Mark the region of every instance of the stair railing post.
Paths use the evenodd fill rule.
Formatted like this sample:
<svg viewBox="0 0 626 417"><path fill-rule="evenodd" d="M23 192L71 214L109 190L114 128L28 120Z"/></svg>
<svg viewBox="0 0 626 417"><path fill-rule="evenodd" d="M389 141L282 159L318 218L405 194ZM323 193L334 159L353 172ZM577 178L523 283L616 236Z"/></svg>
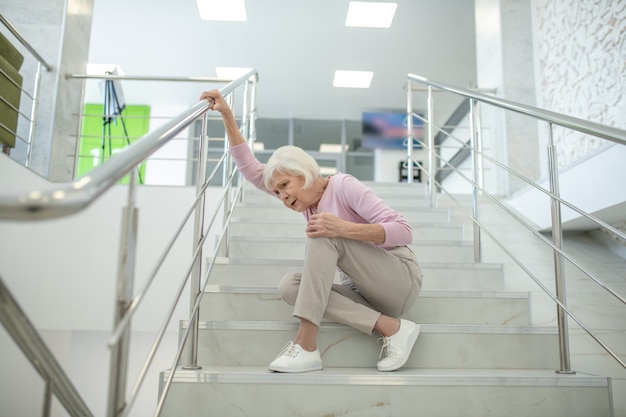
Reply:
<svg viewBox="0 0 626 417"><path fill-rule="evenodd" d="M44 396L42 413L42 417L50 417L51 413L52 395L52 388L53 382L49 379L45 379Z"/></svg>
<svg viewBox="0 0 626 417"><path fill-rule="evenodd" d="M428 124L427 128L429 153L428 154L428 169L430 173L428 185L428 190L431 200L431 207L436 207L436 185L435 185L438 163L435 157L435 141L433 125L434 121L433 119L434 115L433 95L432 86L428 86L427 103Z"/></svg>
<svg viewBox="0 0 626 417"><path fill-rule="evenodd" d="M257 82L256 77L252 80L251 85L249 108L250 115L249 120L250 129L249 130L249 141L253 144L256 140L256 82Z"/></svg>
<svg viewBox="0 0 626 417"><path fill-rule="evenodd" d="M202 265L203 259L203 250L200 246L204 236L205 202L205 196L199 200L194 212L194 229L192 253L199 253L193 267L190 279L190 313L192 313L197 299L200 295L201 289ZM207 133L208 113L205 112L202 118L201 129L198 144L198 169L196 175L196 195L202 192L206 180L207 168ZM196 310L189 322L190 329L187 344L189 353L187 358L187 362L182 369L202 369L197 363L198 354L199 312Z"/></svg>
<svg viewBox="0 0 626 417"><path fill-rule="evenodd" d="M556 297L563 306L567 306L566 299L563 259L559 251L562 247L562 222L560 202L556 197L560 198L558 163L557 155L553 137L553 126L550 122L548 133L549 142L548 149L549 190L552 195L551 202L552 238L554 246L559 249L553 249L554 257L554 266ZM559 336L560 369L555 372L559 373L574 373L571 369L570 358L567 314L560 305L557 305L557 321Z"/></svg>
<svg viewBox="0 0 626 417"><path fill-rule="evenodd" d="M233 162L229 152L229 140L226 132L225 133L223 150L226 156L223 167L223 187L226 188L223 203L223 224L227 223L229 217L229 213L231 202L231 193L229 181L230 174L233 170ZM230 231L228 227L224 233L221 246L219 249L220 256L225 257L229 257L230 237ZM230 108L234 110L234 96L232 93L225 98Z"/></svg>
<svg viewBox="0 0 626 417"><path fill-rule="evenodd" d="M346 173L347 171L347 123L346 119L341 119L341 130L340 139L341 149L339 166L338 168L340 172Z"/></svg>
<svg viewBox="0 0 626 417"><path fill-rule="evenodd" d="M478 104L475 100L471 99L470 102L470 150L472 158L472 180L474 184L472 188L472 206L473 216L475 220L473 223L474 259L475 262L481 262L482 257L481 248L481 233L479 225L480 219L479 192L479 187L482 188L482 171L480 154L482 146L481 143L481 136L477 129L479 125Z"/></svg>
<svg viewBox="0 0 626 417"><path fill-rule="evenodd" d="M116 328L126 313L132 298L135 265L137 237L138 213L136 205L136 180L137 170L133 169L130 173L130 178L128 188L128 201L122 212L122 219L121 238L118 265L118 275L116 289L116 297L113 328ZM128 357L130 342L130 324L124 330L122 335L111 349L111 356L107 416L112 417L120 415L126 405L126 387L128 367Z"/></svg>
<svg viewBox="0 0 626 417"><path fill-rule="evenodd" d="M248 86L250 98L245 111L249 112L248 125L249 127L248 132L248 136L244 138L251 148L251 149L254 154L254 145L256 141L256 101L256 84L257 78L253 77L246 85L246 91L248 91ZM241 185L242 192L240 194L239 201L243 203L245 200L245 194L246 184L240 172L238 174L238 180Z"/></svg>
<svg viewBox="0 0 626 417"><path fill-rule="evenodd" d="M242 121L244 128L243 136L245 140L254 152L254 140L252 140L252 133L254 126L252 114L251 110L252 106L252 100L254 100L254 81L250 79L245 81L244 90L243 115ZM244 187L242 174L238 172L237 180L238 178L238 184L241 184L242 190L239 197L239 201L243 203L245 192L243 192Z"/></svg>
<svg viewBox="0 0 626 417"><path fill-rule="evenodd" d="M408 80L407 97L407 152L406 161L407 179L407 183L413 183L413 139L413 114L412 85L411 80Z"/></svg>
<svg viewBox="0 0 626 417"><path fill-rule="evenodd" d="M35 75L34 87L33 92L31 113L30 117L29 126L28 138L27 151L26 166L31 168L32 164L33 152L33 147L35 131L38 114L38 110L40 98L41 82L41 75L42 65L39 61ZM82 113L82 107L81 110Z"/></svg>
<svg viewBox="0 0 626 417"><path fill-rule="evenodd" d="M241 125L243 129L241 133L243 138L247 141L249 137L249 113L248 111L249 107L249 103L250 97L249 99L250 89L250 81L249 79L244 82L243 102L242 105L243 110L242 113L242 120Z"/></svg>

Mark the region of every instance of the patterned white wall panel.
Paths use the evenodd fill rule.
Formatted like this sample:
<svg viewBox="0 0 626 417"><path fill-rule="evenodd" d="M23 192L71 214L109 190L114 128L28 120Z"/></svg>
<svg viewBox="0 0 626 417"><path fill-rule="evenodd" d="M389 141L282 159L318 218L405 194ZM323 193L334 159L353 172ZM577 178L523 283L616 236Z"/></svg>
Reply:
<svg viewBox="0 0 626 417"><path fill-rule="evenodd" d="M626 129L626 0L535 0L535 15L539 86L539 107L619 128ZM603 140L586 137L582 134L558 128L554 131L560 166L565 166L589 154L604 144Z"/></svg>

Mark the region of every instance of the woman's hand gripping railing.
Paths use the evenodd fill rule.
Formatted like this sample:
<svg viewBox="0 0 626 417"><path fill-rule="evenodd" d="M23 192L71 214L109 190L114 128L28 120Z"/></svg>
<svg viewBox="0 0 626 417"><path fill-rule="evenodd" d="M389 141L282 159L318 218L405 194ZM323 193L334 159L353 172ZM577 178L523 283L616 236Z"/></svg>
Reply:
<svg viewBox="0 0 626 417"><path fill-rule="evenodd" d="M190 281L192 307L188 321L189 325L179 352L175 360L172 373L179 362L188 337L192 337L190 366L196 368L198 320L199 305L204 289L201 285L202 279L202 271L203 247L216 218L220 212L220 208L224 207L224 212L231 215L234 203L229 205L232 180L236 171L229 162L227 147L218 164L205 181L206 165L206 129L207 114L204 112L199 157L201 162L198 166L198 186L195 200L182 222L174 238L168 246L142 289L132 301L128 299L128 307L123 316L117 322L109 344L110 348L114 350L124 343L132 319L165 258L171 249L174 242L193 213L195 213L193 257L153 344L131 392L130 397L127 402L124 395L117 399L109 399L115 403L109 407L116 411L109 414L116 416L126 416L129 412L167 328L187 282ZM227 172L222 195L207 227L204 227L204 201L206 188L216 175L220 166ZM249 83L255 84L256 80L249 81L256 72L252 72L219 90L224 96L232 96L238 81L244 82L247 95ZM112 380L117 379L117 385L124 385L125 376L122 371L111 376ZM156 414L158 414L168 390L165 390ZM221 246L225 233L223 230L217 249ZM203 100L206 109L210 108L212 103ZM226 231L228 227L229 217L225 224ZM250 111L247 107L244 112ZM207 274L211 272L212 265Z"/></svg>
<svg viewBox="0 0 626 417"><path fill-rule="evenodd" d="M81 211L88 206L151 155L171 140L200 116L208 110L209 103L203 100L144 136L107 161L107 163L99 166L85 176L72 182L63 184L53 184L47 187L40 189L21 191L6 191L0 192L0 219L15 220L32 220L62 217ZM256 78L257 71L253 70L223 87L220 91L225 95L232 93L236 88L244 84L252 77Z"/></svg>
<svg viewBox="0 0 626 417"><path fill-rule="evenodd" d="M186 128L209 109L210 105L207 101L200 101L194 106L143 137L86 176L71 183L50 186L42 189L0 193L0 219L19 220L38 220L66 216L83 210L127 174L135 175L135 169L140 163ZM141 296L133 300L133 309L129 316L127 309L131 304L131 295L126 296L126 291L132 287L135 250L136 236L136 211L134 207L134 180L129 187L129 202L127 207L122 234L125 238L121 246L118 286L123 288L121 298L116 298L119 314L115 324L116 328L112 341L114 346L127 346L112 355L109 401L107 415L112 416L127 415L130 408L125 396L125 385L128 349L128 332L132 314L143 297L144 291ZM219 90L225 96L231 94L241 85L256 81L256 71L251 71ZM146 371L142 370L139 381L134 389L135 393ZM194 258L201 259L201 249ZM146 364L152 360L153 352L151 352ZM79 415L91 415L82 411ZM160 332L157 339L163 338Z"/></svg>

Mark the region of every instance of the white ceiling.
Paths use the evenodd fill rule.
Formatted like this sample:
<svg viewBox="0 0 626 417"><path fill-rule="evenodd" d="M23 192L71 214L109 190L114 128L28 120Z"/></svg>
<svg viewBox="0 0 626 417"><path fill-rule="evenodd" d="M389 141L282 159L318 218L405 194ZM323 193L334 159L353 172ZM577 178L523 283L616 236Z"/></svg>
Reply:
<svg viewBox="0 0 626 417"><path fill-rule="evenodd" d="M469 0L400 0L391 29L348 28L344 24L349 0L246 0L248 22L213 22L200 20L195 0L95 0L89 62L94 63L114 63L120 65L127 75L197 76L214 77L216 66L238 66L258 68L260 78L257 93L259 117L271 118L338 119L359 120L362 111L374 109L405 109L406 94L403 88L407 73L413 73L460 86L474 85L476 78L474 2ZM195 103L201 90L218 87L204 84L187 85L174 83L170 88L160 86L151 88L149 99L177 105L189 106ZM374 71L374 77L370 89L341 89L331 87L335 69ZM453 102L438 98L438 112L450 113ZM134 92L125 88L126 98Z"/></svg>

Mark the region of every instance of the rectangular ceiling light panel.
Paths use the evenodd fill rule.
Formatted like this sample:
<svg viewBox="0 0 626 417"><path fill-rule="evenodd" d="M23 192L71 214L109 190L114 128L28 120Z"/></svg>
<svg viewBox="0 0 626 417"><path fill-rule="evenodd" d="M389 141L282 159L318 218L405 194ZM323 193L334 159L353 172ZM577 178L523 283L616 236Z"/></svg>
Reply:
<svg viewBox="0 0 626 417"><path fill-rule="evenodd" d="M334 87L354 88L369 88L373 77L373 72L369 71L355 71L337 70L334 77L333 84Z"/></svg>
<svg viewBox="0 0 626 417"><path fill-rule="evenodd" d="M247 19L245 4L245 0L196 0L201 19L203 20L220 21L246 21Z"/></svg>
<svg viewBox="0 0 626 417"><path fill-rule="evenodd" d="M391 26L397 7L397 3L367 2L351 1L349 4L345 25L351 27L389 28Z"/></svg>
<svg viewBox="0 0 626 417"><path fill-rule="evenodd" d="M86 68L86 74L91 75L104 75L108 73L115 73L118 75L125 75L122 69L118 65L114 64L103 64L87 63Z"/></svg>
<svg viewBox="0 0 626 417"><path fill-rule="evenodd" d="M226 79L230 79L234 80L244 75L252 70L252 68L242 67L216 67L216 74L218 78Z"/></svg>

